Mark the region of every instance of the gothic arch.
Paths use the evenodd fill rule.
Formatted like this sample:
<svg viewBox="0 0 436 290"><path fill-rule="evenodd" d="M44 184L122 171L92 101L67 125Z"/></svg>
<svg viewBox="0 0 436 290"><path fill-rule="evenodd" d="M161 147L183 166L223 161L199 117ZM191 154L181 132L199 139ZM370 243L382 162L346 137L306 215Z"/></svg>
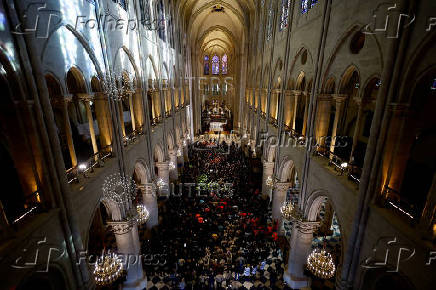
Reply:
<svg viewBox="0 0 436 290"><path fill-rule="evenodd" d="M141 185L149 183L151 183L152 179L151 176L150 171L144 160L140 159L136 161L134 166L133 173L138 178Z"/></svg>
<svg viewBox="0 0 436 290"><path fill-rule="evenodd" d="M340 49L349 43L349 41L352 37L354 33L359 31L363 28L361 24L354 24L349 27L338 39L334 48L331 55L328 60L324 71L322 77L321 87L325 87L325 83L331 75L335 73L332 69L336 59L340 56L345 55L343 56L350 54L351 59L359 64L360 59L361 55L365 55L367 54L352 55L348 48L345 53L339 53ZM374 41L375 47L370 48L376 52L377 52L377 57L379 64L378 71L382 71L384 62L383 57L382 50L380 44L375 35L367 35L370 40Z"/></svg>
<svg viewBox="0 0 436 290"><path fill-rule="evenodd" d="M165 160L165 156L163 148L161 143L159 143L155 145L154 150L154 158L155 162L164 162Z"/></svg>

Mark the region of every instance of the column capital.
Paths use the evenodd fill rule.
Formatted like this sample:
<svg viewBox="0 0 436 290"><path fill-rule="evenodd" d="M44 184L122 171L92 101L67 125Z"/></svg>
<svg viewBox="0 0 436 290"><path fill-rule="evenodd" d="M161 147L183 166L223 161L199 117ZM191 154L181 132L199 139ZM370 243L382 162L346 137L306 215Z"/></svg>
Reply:
<svg viewBox="0 0 436 290"><path fill-rule="evenodd" d="M158 166L158 169L168 169L169 167L169 161L164 161L166 162L156 162L155 164L157 168Z"/></svg>
<svg viewBox="0 0 436 290"><path fill-rule="evenodd" d="M277 189L277 191L286 193L288 189L292 187L292 184L288 182L279 182L275 184L275 189Z"/></svg>
<svg viewBox="0 0 436 290"><path fill-rule="evenodd" d="M300 90L290 90L290 93L295 96L300 96L304 93Z"/></svg>
<svg viewBox="0 0 436 290"><path fill-rule="evenodd" d="M331 95L333 99L337 102L344 102L348 97L348 95L344 94L333 94Z"/></svg>
<svg viewBox="0 0 436 290"><path fill-rule="evenodd" d="M94 93L77 93L76 95L80 100L85 101L90 101L94 99Z"/></svg>
<svg viewBox="0 0 436 290"><path fill-rule="evenodd" d="M265 161L265 160L262 162L263 164L264 169L270 169L274 167L274 162Z"/></svg>
<svg viewBox="0 0 436 290"><path fill-rule="evenodd" d="M410 105L409 104L401 103L390 103L388 107L391 112L398 113L407 113L409 111L410 107Z"/></svg>
<svg viewBox="0 0 436 290"><path fill-rule="evenodd" d="M108 221L107 223L111 228L112 232L116 235L122 235L128 233L136 224L136 217L134 218L132 218L126 221Z"/></svg>
<svg viewBox="0 0 436 290"><path fill-rule="evenodd" d="M301 220L297 222L296 226L299 232L305 234L311 234L320 226L320 222L308 221L303 221Z"/></svg>
<svg viewBox="0 0 436 290"><path fill-rule="evenodd" d="M317 99L319 101L331 101L332 97L332 95L330 94L318 94Z"/></svg>
<svg viewBox="0 0 436 290"><path fill-rule="evenodd" d="M280 94L281 93L281 89L272 89L272 93Z"/></svg>

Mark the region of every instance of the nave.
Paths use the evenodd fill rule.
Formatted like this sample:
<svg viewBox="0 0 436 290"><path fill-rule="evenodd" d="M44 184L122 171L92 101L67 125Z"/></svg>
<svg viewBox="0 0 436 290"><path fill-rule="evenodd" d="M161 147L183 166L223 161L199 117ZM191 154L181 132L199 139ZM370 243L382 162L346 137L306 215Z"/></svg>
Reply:
<svg viewBox="0 0 436 290"><path fill-rule="evenodd" d="M283 252L287 243L277 232L277 222L272 221L270 211L269 200L260 194L261 180L250 167L257 160L245 159L241 148L234 144L227 146L224 142L218 146L214 142L195 142L189 149L189 162L180 180L184 184L198 184L190 192L187 186L180 188L177 184L169 196L159 196L159 226L148 232L144 226L139 228L141 252L144 256L143 265L148 280L147 289L286 289L282 278L284 271ZM113 251L117 251L114 235L107 235L105 244Z"/></svg>

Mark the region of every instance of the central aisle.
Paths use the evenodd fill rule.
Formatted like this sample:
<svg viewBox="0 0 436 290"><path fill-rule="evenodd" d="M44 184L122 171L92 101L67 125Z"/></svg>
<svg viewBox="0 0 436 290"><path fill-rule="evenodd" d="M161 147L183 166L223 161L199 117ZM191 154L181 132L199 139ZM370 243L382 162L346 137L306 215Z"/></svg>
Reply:
<svg viewBox="0 0 436 290"><path fill-rule="evenodd" d="M190 196L189 188L185 186L181 195L177 186L174 194L161 202L160 209L161 220L158 229L152 233L150 240L143 242L143 250L154 255L154 262L144 263L149 279L148 288L153 289L184 289L216 289L232 287L234 289L259 289L272 288L283 289L282 275L283 271L282 252L278 246L278 236L276 232L276 226L271 223L267 200L262 199L259 193L261 178L255 178L240 148L234 145L230 146L225 145L217 146L212 143L205 142L193 144L189 151L189 163L185 165L185 171L181 179L184 184L195 183Z"/></svg>

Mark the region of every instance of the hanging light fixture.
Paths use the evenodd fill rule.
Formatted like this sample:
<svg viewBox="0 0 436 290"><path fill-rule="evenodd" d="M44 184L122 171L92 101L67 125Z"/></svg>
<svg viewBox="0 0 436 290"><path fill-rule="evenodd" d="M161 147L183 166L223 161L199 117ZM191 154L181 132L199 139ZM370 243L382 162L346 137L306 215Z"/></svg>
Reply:
<svg viewBox="0 0 436 290"><path fill-rule="evenodd" d="M177 151L177 157L181 157L182 155L182 150L179 148Z"/></svg>
<svg viewBox="0 0 436 290"><path fill-rule="evenodd" d="M174 170L176 167L173 161L172 161L170 162L169 163L169 168L172 170Z"/></svg>
<svg viewBox="0 0 436 290"><path fill-rule="evenodd" d="M160 178L156 181L156 185L159 190L162 190L166 185L166 184L162 178Z"/></svg>
<svg viewBox="0 0 436 290"><path fill-rule="evenodd" d="M307 268L316 276L322 279L330 279L334 274L336 269L333 260L332 256L324 249L315 248L312 252L307 259Z"/></svg>
<svg viewBox="0 0 436 290"><path fill-rule="evenodd" d="M274 181L272 177L273 176L268 176L266 180L266 185L270 187L273 187L274 183Z"/></svg>
<svg viewBox="0 0 436 290"><path fill-rule="evenodd" d="M298 216L298 212L296 208L292 202L290 201L286 201L288 202L284 202L283 206L280 209L282 215L284 219L288 220L292 220L297 218Z"/></svg>
<svg viewBox="0 0 436 290"><path fill-rule="evenodd" d="M111 284L117 280L121 276L122 272L122 262L115 253L103 253L102 256L97 259L95 266L94 273L93 271L95 281L97 285L102 286L106 286Z"/></svg>
<svg viewBox="0 0 436 290"><path fill-rule="evenodd" d="M148 219L150 214L149 213L149 212L145 206L146 205L140 204L138 204L137 207L137 214L138 212L137 221L139 225L141 225L145 223Z"/></svg>

